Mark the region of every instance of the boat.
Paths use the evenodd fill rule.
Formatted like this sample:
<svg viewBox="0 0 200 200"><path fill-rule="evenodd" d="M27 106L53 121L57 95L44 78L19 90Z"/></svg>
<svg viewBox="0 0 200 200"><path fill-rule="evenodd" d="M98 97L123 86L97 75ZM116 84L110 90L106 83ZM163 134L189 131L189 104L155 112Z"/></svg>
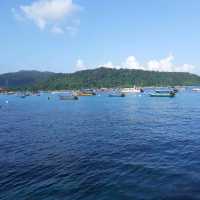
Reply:
<svg viewBox="0 0 200 200"><path fill-rule="evenodd" d="M95 96L96 94L96 92L94 90L90 89L85 89L80 91L76 94L79 96Z"/></svg>
<svg viewBox="0 0 200 200"><path fill-rule="evenodd" d="M107 96L112 97L123 97L127 96L123 93L112 93L114 94L110 94Z"/></svg>
<svg viewBox="0 0 200 200"><path fill-rule="evenodd" d="M23 99L31 95L30 94L29 92L25 92L20 94L19 93L19 97Z"/></svg>
<svg viewBox="0 0 200 200"><path fill-rule="evenodd" d="M177 94L173 91L167 90L156 90L155 93L151 93L150 96L153 97L173 97Z"/></svg>
<svg viewBox="0 0 200 200"><path fill-rule="evenodd" d="M78 92L78 96L95 96L93 94L84 92Z"/></svg>
<svg viewBox="0 0 200 200"><path fill-rule="evenodd" d="M193 88L192 91L195 92L200 92L200 88Z"/></svg>
<svg viewBox="0 0 200 200"><path fill-rule="evenodd" d="M21 95L20 98L24 98L23 99L27 97L26 95Z"/></svg>
<svg viewBox="0 0 200 200"><path fill-rule="evenodd" d="M150 94L151 97L174 97L175 95L175 93L153 93L155 94Z"/></svg>
<svg viewBox="0 0 200 200"><path fill-rule="evenodd" d="M5 94L10 95L14 95L15 93L16 92L10 91Z"/></svg>
<svg viewBox="0 0 200 200"><path fill-rule="evenodd" d="M172 90L176 93L180 92L178 91L180 90L176 87L172 87Z"/></svg>
<svg viewBox="0 0 200 200"><path fill-rule="evenodd" d="M161 90L157 90L154 92L162 94L165 93L163 94L168 93L176 93L172 90L166 90L168 89L164 90L165 89Z"/></svg>
<svg viewBox="0 0 200 200"><path fill-rule="evenodd" d="M78 100L79 99L78 96L72 95L61 95L59 96L60 100Z"/></svg>
<svg viewBox="0 0 200 200"><path fill-rule="evenodd" d="M142 88L138 88L134 86L133 88L124 88L120 91L123 93L140 93L144 92Z"/></svg>

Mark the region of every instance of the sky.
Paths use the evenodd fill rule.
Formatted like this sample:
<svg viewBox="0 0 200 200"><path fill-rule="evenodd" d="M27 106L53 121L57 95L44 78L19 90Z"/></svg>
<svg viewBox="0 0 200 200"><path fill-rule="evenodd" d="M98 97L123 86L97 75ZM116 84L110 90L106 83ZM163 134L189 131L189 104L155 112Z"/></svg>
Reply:
<svg viewBox="0 0 200 200"><path fill-rule="evenodd" d="M183 71L200 74L200 59L199 55L200 49L200 0L93 0L2 0L0 3L0 73L12 72L22 70L35 70L59 72L71 72L103 66L111 68L124 68L163 71Z"/></svg>

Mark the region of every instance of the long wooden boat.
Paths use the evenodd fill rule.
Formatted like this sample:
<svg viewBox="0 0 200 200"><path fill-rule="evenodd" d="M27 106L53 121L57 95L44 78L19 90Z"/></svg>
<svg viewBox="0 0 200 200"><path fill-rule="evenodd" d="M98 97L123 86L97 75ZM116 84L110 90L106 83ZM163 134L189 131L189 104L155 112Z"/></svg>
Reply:
<svg viewBox="0 0 200 200"><path fill-rule="evenodd" d="M77 94L79 96L95 96L96 94L95 90L91 89L82 89L84 90L80 90Z"/></svg>
<svg viewBox="0 0 200 200"><path fill-rule="evenodd" d="M112 97L123 97L127 96L123 93L118 93L120 94L110 94L107 96Z"/></svg>
<svg viewBox="0 0 200 200"><path fill-rule="evenodd" d="M59 96L60 100L78 100L79 99L78 96L70 95L66 96L68 95L61 95Z"/></svg>
<svg viewBox="0 0 200 200"><path fill-rule="evenodd" d="M94 96L94 94L90 93L83 92L79 92L78 95L79 96Z"/></svg>
<svg viewBox="0 0 200 200"><path fill-rule="evenodd" d="M173 92L169 92L171 93L153 93L149 95L152 97L174 97L176 94Z"/></svg>

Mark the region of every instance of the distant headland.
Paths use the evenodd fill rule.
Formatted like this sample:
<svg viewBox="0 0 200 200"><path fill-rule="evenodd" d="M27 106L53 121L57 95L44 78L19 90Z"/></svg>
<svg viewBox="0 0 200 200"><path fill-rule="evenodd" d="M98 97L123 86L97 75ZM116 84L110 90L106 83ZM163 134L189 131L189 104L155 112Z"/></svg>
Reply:
<svg viewBox="0 0 200 200"><path fill-rule="evenodd" d="M188 73L180 72L165 72L147 71L131 69L115 69L100 67L101 68L79 71L72 73L55 73L51 72L29 71L25 71L25 70L17 72L2 74L0 76L0 87L15 90L57 90L70 89L93 88L106 88L127 87L131 87L134 85L142 87L149 86L181 86L200 85L200 76Z"/></svg>

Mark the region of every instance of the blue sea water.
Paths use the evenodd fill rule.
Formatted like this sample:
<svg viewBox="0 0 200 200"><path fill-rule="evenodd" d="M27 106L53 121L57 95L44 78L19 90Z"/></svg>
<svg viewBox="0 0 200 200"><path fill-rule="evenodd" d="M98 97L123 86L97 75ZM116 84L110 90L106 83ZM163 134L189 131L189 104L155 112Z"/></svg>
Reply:
<svg viewBox="0 0 200 200"><path fill-rule="evenodd" d="M77 101L60 101L56 95L52 95L50 101L45 94L39 97L33 96L23 99L16 96L0 96L0 153L0 200L7 200L166 200L170 199L181 200L191 200L200 199L200 93L179 92L175 98L152 98L145 94L128 96L124 98L110 98L106 96L84 97Z"/></svg>

